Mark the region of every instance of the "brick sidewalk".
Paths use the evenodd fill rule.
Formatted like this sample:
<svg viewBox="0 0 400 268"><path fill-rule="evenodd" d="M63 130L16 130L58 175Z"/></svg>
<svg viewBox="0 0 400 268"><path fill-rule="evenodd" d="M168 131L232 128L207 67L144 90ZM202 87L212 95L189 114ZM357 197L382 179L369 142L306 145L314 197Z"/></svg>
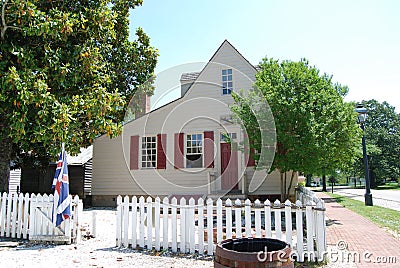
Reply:
<svg viewBox="0 0 400 268"><path fill-rule="evenodd" d="M327 231L327 242L328 246L336 246L339 241L346 241L349 252L356 254L356 262L357 267L400 267L400 239L396 239L390 234L370 221L335 202L330 196L320 192L316 195L325 201L326 209ZM338 254L333 257L338 258L342 258L343 251L338 250ZM389 256L393 258L389 261L393 263L394 258L395 264L387 264ZM358 256L360 256L360 263L358 263ZM346 259L348 255L345 253ZM367 254L365 258L365 253Z"/></svg>

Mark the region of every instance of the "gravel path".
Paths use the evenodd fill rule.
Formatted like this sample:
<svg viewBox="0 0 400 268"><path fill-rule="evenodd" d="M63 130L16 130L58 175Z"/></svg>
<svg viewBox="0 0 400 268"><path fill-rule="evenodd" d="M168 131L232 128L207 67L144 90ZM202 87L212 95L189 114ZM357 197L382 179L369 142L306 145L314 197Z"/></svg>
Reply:
<svg viewBox="0 0 400 268"><path fill-rule="evenodd" d="M80 244L66 245L35 244L24 242L20 243L18 247L0 247L0 268L25 267L94 267L197 267L213 267L213 260L211 256L203 256L183 254L173 254L170 252L165 252L158 256L159 253L152 251L138 251L130 249L115 247L115 229L116 211L111 209L96 209L97 215L96 226L96 237L89 239L83 239ZM90 223L91 220L92 210L84 210L84 223Z"/></svg>

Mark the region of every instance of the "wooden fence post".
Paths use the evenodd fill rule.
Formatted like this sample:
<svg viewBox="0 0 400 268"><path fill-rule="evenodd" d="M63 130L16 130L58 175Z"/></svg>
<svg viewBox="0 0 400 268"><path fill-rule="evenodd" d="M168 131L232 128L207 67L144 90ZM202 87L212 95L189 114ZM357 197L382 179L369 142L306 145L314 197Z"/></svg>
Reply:
<svg viewBox="0 0 400 268"><path fill-rule="evenodd" d="M303 213L302 204L300 200L297 200L296 203L296 208L297 206L296 213L296 229L297 243L296 250L297 248L298 257L298 261L300 262L304 262L304 251L303 246L304 248L303 237Z"/></svg>
<svg viewBox="0 0 400 268"><path fill-rule="evenodd" d="M310 202L306 204L306 220L307 240L307 250L308 256L313 256L315 257L314 251L313 234L314 229L313 226L313 214L312 209L313 205L312 202ZM314 260L310 258L309 261L313 261Z"/></svg>
<svg viewBox="0 0 400 268"><path fill-rule="evenodd" d="M132 227L131 225L132 231L132 248L134 248L134 250L137 246L137 237L138 231L137 232L138 223L138 218L139 220L138 213L138 209L137 198L138 197L134 196L132 198L132 214L131 219Z"/></svg>
<svg viewBox="0 0 400 268"><path fill-rule="evenodd" d="M155 203L154 208L155 210L154 217L155 225L154 223L155 233L155 250L160 251L160 198L158 197L155 198Z"/></svg>
<svg viewBox="0 0 400 268"><path fill-rule="evenodd" d="M192 198L189 199L188 216L187 220L189 224L187 227L189 231L188 242L189 240L189 252L193 254L194 252L195 254L195 243L196 245L195 238L195 200Z"/></svg>
<svg viewBox="0 0 400 268"><path fill-rule="evenodd" d="M177 227L178 229L177 222L177 200L174 196L171 201L172 205L171 207L172 225L172 252L177 252Z"/></svg>
<svg viewBox="0 0 400 268"><path fill-rule="evenodd" d="M29 222L29 218L30 198L28 193L26 193L24 199L24 207L23 224L23 231L22 235L23 239L27 239L28 238Z"/></svg>
<svg viewBox="0 0 400 268"><path fill-rule="evenodd" d="M261 204L260 200L256 199L254 203L255 217L255 235L257 238L261 238L262 237L261 230Z"/></svg>
<svg viewBox="0 0 400 268"><path fill-rule="evenodd" d="M235 202L235 218L236 234L236 238L242 238L242 226L241 221L242 217L241 212L241 201L238 199L236 199Z"/></svg>
<svg viewBox="0 0 400 268"><path fill-rule="evenodd" d="M199 198L198 201L198 234L199 236L198 241L199 243L198 248L199 254L204 254L204 202L203 198Z"/></svg>
<svg viewBox="0 0 400 268"><path fill-rule="evenodd" d="M274 203L274 210L275 226L276 238L280 240L282 239L282 233L281 216L281 204L279 200L276 200Z"/></svg>
<svg viewBox="0 0 400 268"><path fill-rule="evenodd" d="M287 243L291 246L293 245L292 240L292 206L291 208L292 204L289 200L286 200L284 204L285 204L285 217L286 235L286 243Z"/></svg>
<svg viewBox="0 0 400 268"><path fill-rule="evenodd" d="M168 197L164 197L162 206L163 216L163 250L167 250L169 245L168 230L169 207L169 202Z"/></svg>
<svg viewBox="0 0 400 268"><path fill-rule="evenodd" d="M185 227L186 221L186 200L183 196L180 200L180 241L180 251L184 253L186 253L186 225Z"/></svg>
<svg viewBox="0 0 400 268"><path fill-rule="evenodd" d="M229 198L225 201L226 219L226 239L232 239L232 202Z"/></svg>
<svg viewBox="0 0 400 268"><path fill-rule="evenodd" d="M208 198L207 201L207 243L208 241L207 250L207 254L209 255L213 255L214 246L213 245L213 200L210 198Z"/></svg>
<svg viewBox="0 0 400 268"><path fill-rule="evenodd" d="M215 242L220 243L218 242L222 241L223 235L222 216L222 201L219 197L216 203L217 207L217 230L216 228L217 234L217 241Z"/></svg>
<svg viewBox="0 0 400 268"><path fill-rule="evenodd" d="M148 250L152 250L153 240L152 229L153 231L153 211L152 198L149 196L146 201L147 211L147 248Z"/></svg>
<svg viewBox="0 0 400 268"><path fill-rule="evenodd" d="M128 238L129 231L128 233L129 227L129 205L129 196L126 195L124 198L123 203L122 212L123 228L122 235L123 233L123 238L122 243L124 247L128 247L129 245L129 236Z"/></svg>
<svg viewBox="0 0 400 268"><path fill-rule="evenodd" d="M143 248L145 244L144 240L145 234L144 228L145 214L144 198L142 195L139 199L139 239L138 243L141 248Z"/></svg>
<svg viewBox="0 0 400 268"><path fill-rule="evenodd" d="M251 201L248 199L246 199L245 202L245 235L246 237L250 237L252 236L251 231Z"/></svg>
<svg viewBox="0 0 400 268"><path fill-rule="evenodd" d="M271 202L268 200L267 199L264 203L264 207L265 225L265 233L266 231L265 237L270 238L272 237L271 217Z"/></svg>
<svg viewBox="0 0 400 268"><path fill-rule="evenodd" d="M122 238L121 229L123 223L122 220L122 197L119 195L117 198L117 216L116 233L116 243L118 247L120 247L122 242Z"/></svg>

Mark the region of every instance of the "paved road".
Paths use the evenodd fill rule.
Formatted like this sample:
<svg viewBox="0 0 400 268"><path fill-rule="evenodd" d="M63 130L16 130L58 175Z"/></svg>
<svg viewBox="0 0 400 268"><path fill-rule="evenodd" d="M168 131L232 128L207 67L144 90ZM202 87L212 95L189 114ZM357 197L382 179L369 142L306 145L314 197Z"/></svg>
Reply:
<svg viewBox="0 0 400 268"><path fill-rule="evenodd" d="M373 197L373 204L379 206L385 207L400 211L400 190L373 190L372 188L371 192ZM339 194L352 198L356 200L364 201L365 189L358 189L344 188L339 189L334 189L334 193Z"/></svg>

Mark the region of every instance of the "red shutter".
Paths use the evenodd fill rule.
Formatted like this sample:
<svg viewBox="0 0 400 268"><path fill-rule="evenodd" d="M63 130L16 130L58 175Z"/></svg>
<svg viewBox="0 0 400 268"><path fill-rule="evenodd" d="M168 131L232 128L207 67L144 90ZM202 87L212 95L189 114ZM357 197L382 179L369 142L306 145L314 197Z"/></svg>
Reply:
<svg viewBox="0 0 400 268"><path fill-rule="evenodd" d="M139 141L139 136L131 136L130 143L130 170L133 170L138 169L139 163L138 159Z"/></svg>
<svg viewBox="0 0 400 268"><path fill-rule="evenodd" d="M207 168L214 168L214 132L212 131L205 131L204 134L204 166Z"/></svg>
<svg viewBox="0 0 400 268"><path fill-rule="evenodd" d="M184 133L175 133L174 138L174 167L177 168L184 168Z"/></svg>
<svg viewBox="0 0 400 268"><path fill-rule="evenodd" d="M166 169L166 141L167 137L166 134L158 134L157 137L157 169Z"/></svg>
<svg viewBox="0 0 400 268"><path fill-rule="evenodd" d="M254 166L255 166L254 153L254 148L249 148L250 144L250 142L247 134L244 134L244 140L245 138L244 145L244 150L245 162L247 167Z"/></svg>

